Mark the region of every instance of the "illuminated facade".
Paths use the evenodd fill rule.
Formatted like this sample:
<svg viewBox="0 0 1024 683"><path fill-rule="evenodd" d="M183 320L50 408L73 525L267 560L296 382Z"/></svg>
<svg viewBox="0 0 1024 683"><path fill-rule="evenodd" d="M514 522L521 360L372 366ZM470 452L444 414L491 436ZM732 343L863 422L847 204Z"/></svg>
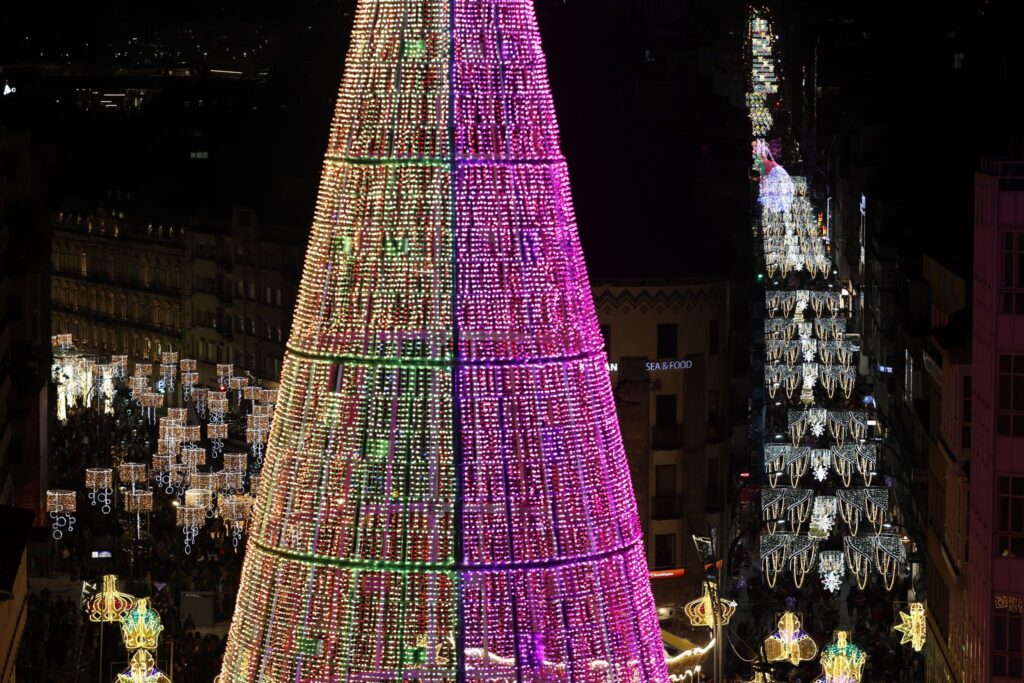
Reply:
<svg viewBox="0 0 1024 683"><path fill-rule="evenodd" d="M359 4L333 125L271 435L221 678L223 683L264 680L595 681L668 681L633 493L616 417L602 340L581 254L532 0L402 3L364 0Z"/></svg>
<svg viewBox="0 0 1024 683"><path fill-rule="evenodd" d="M201 378L215 377L217 363L228 363L263 380L265 386L275 386L281 370L301 262L300 231L260 224L258 215L250 209L235 208L227 218L191 217L185 227L137 222L123 212L100 209L86 215L64 211L54 216L53 229L51 290L54 311L52 333L72 333L77 348L96 355L125 354L138 361L158 361L162 352L172 350L196 358Z"/></svg>

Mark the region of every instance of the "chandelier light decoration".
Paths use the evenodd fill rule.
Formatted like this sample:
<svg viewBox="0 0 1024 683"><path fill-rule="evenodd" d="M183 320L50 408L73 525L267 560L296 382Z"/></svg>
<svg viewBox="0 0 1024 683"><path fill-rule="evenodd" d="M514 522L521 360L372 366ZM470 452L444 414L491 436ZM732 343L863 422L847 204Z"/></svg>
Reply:
<svg viewBox="0 0 1024 683"><path fill-rule="evenodd" d="M113 470L109 468L87 468L85 474L85 486L89 490L88 497L92 506L100 505L103 515L111 514L111 499L113 492Z"/></svg>
<svg viewBox="0 0 1024 683"><path fill-rule="evenodd" d="M927 631L926 622L926 613L924 604L919 602L913 602L909 604L908 610L899 612L900 623L893 628L901 634L901 644L910 644L915 651L920 652L924 646Z"/></svg>
<svg viewBox="0 0 1024 683"><path fill-rule="evenodd" d="M77 510L77 494L74 490L47 489L46 500L46 509L52 521L51 528L52 537L59 541L65 533L73 532L76 521L75 514Z"/></svg>
<svg viewBox="0 0 1024 683"><path fill-rule="evenodd" d="M615 411L602 343L581 252L532 0L429 1L410 3L360 0L329 141L321 186L256 502L248 528L242 580L220 681L430 680L435 681L589 680L663 682L668 680L635 502Z"/></svg>
<svg viewBox="0 0 1024 683"><path fill-rule="evenodd" d="M205 525L207 508L202 505L191 505L186 504L180 505L176 508L176 522L177 526L181 527L184 539L184 550L186 555L191 554L192 548L198 535L200 529Z"/></svg>

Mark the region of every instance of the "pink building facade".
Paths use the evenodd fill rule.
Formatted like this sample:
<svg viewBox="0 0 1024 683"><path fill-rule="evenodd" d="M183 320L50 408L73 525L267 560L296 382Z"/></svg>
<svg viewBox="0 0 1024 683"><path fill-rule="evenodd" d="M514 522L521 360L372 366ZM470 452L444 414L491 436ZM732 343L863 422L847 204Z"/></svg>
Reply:
<svg viewBox="0 0 1024 683"><path fill-rule="evenodd" d="M985 160L976 177L974 250L972 363L973 367L973 444L970 477L969 527L970 531L966 654L971 680L1003 682L1024 680L1024 481L1024 161Z"/></svg>

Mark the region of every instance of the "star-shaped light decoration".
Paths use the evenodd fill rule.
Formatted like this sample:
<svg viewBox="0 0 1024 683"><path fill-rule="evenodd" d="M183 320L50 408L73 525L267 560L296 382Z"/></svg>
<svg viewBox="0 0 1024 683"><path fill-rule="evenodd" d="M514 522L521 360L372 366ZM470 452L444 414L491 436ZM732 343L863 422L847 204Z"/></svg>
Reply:
<svg viewBox="0 0 1024 683"><path fill-rule="evenodd" d="M909 604L909 612L899 612L901 623L895 626L895 630L902 633L901 644L910 644L915 651L921 651L926 640L927 633L924 603L914 602Z"/></svg>

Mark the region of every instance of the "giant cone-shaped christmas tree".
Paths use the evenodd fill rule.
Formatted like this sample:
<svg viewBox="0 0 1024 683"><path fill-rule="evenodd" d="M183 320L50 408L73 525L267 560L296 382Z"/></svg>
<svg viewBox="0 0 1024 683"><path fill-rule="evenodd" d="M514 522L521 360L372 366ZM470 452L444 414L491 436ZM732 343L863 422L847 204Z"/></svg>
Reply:
<svg viewBox="0 0 1024 683"><path fill-rule="evenodd" d="M614 408L604 353L579 243L532 0L360 0L331 133L312 232L221 680L227 683L257 681L389 681L642 682L667 680L636 508Z"/></svg>

